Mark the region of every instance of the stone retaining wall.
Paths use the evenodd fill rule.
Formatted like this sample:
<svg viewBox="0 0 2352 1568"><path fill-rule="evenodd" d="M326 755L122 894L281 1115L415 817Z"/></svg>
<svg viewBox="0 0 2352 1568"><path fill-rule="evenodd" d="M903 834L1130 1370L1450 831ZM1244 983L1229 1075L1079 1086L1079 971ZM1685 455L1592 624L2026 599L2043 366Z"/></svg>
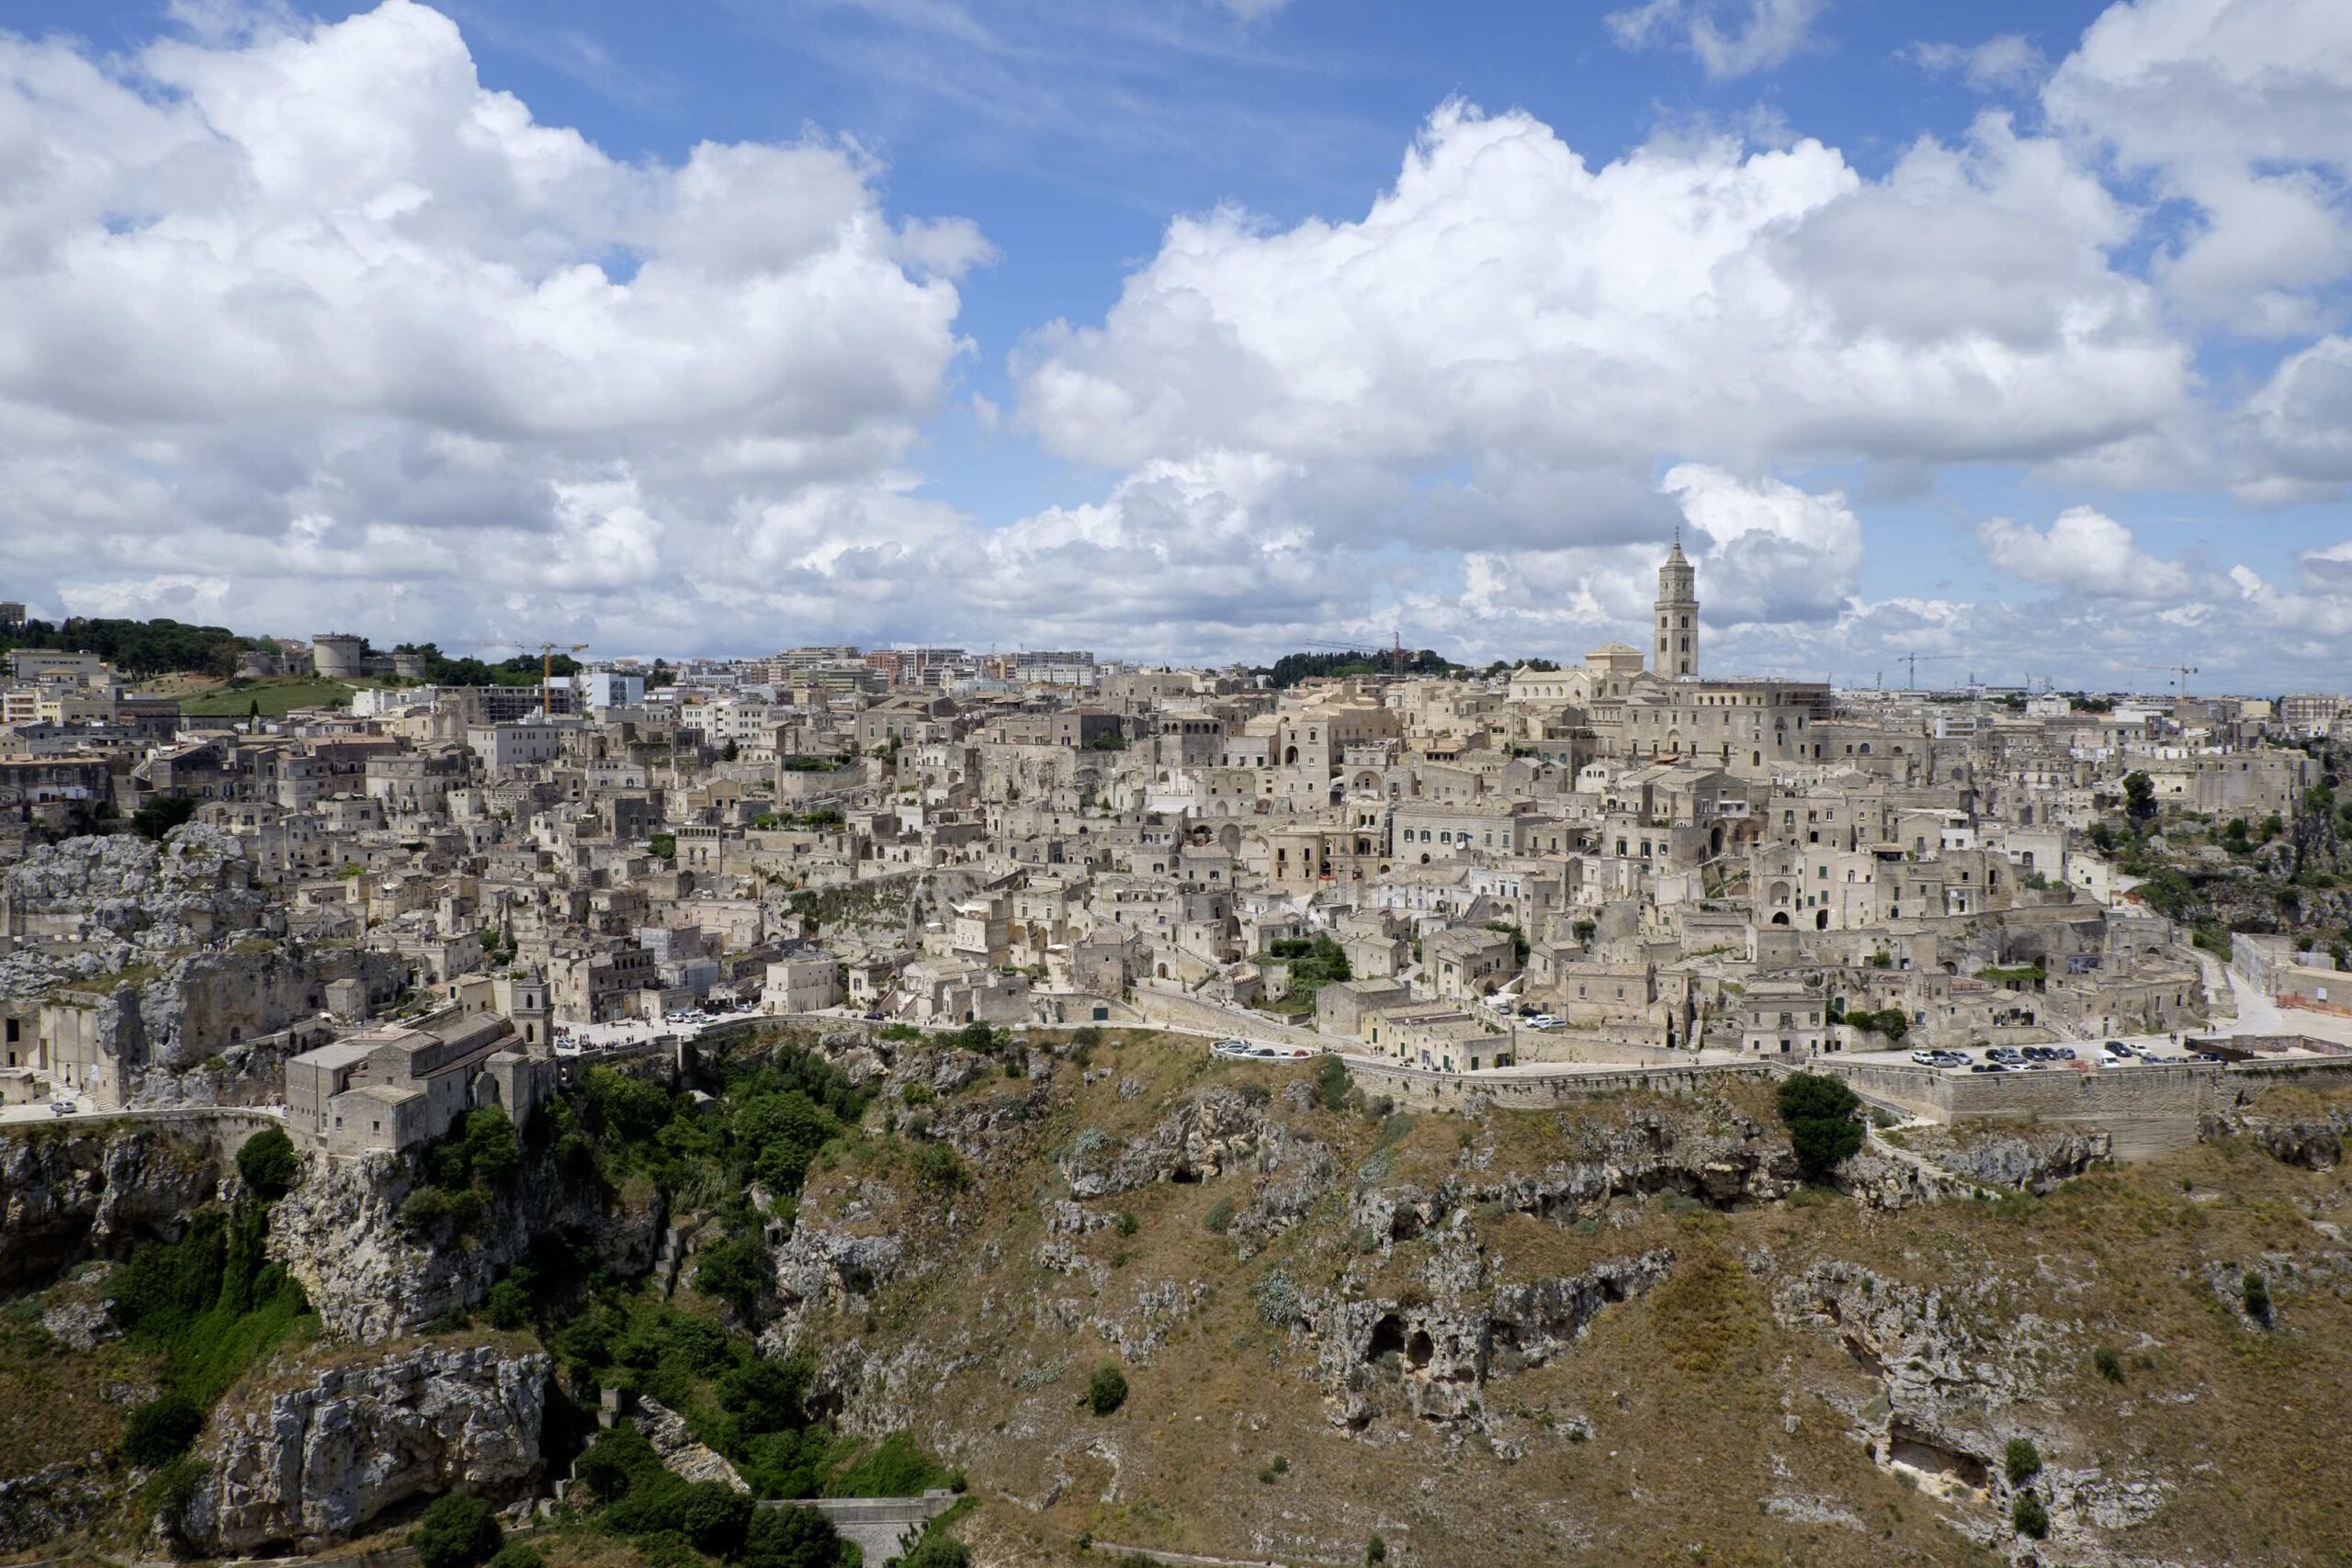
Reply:
<svg viewBox="0 0 2352 1568"><path fill-rule="evenodd" d="M2023 1121L2094 1126L2110 1132L2117 1158L2138 1158L2193 1145L2199 1120L2220 1103L2223 1068L2213 1063L2141 1063L2116 1068L2055 1067L2029 1072L1993 1074L1955 1073L1903 1064L1843 1062L1826 1058L1812 1065L1843 1077L1855 1090L1943 1124L1989 1121Z"/></svg>
<svg viewBox="0 0 2352 1568"><path fill-rule="evenodd" d="M1681 1095L1699 1092L1737 1078L1773 1079L1781 1073L1776 1066L1763 1062L1603 1068L1563 1068L1557 1072L1521 1071L1467 1074L1438 1073L1374 1058L1351 1055L1344 1058L1356 1083L1368 1095L1387 1094L1403 1106L1418 1110L1463 1111L1474 1100L1500 1109L1525 1110L1555 1109L1603 1095L1636 1091Z"/></svg>

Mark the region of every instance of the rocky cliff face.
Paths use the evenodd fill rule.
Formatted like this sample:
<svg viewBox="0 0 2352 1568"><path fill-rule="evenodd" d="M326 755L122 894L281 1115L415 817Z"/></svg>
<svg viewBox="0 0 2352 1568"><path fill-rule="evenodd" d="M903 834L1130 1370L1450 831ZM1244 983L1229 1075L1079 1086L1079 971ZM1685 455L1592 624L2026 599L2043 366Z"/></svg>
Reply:
<svg viewBox="0 0 2352 1568"><path fill-rule="evenodd" d="M34 1127L0 1135L0 1286L35 1285L55 1278L86 1257L119 1257L138 1240L180 1235L188 1213L218 1195L228 1170L209 1134L199 1129L119 1123L92 1128Z"/></svg>
<svg viewBox="0 0 2352 1568"><path fill-rule="evenodd" d="M58 981L112 972L141 958L262 928L267 904L254 888L242 844L235 835L193 822L177 829L162 845L130 835L89 836L40 847L6 870L3 890L16 933L33 940L70 942L79 951L62 958L28 949L0 959L0 989L13 995L40 990Z"/></svg>
<svg viewBox="0 0 2352 1568"><path fill-rule="evenodd" d="M322 1369L299 1386L266 1394L243 1408L218 1412L197 1453L207 1472L181 1517L179 1534L200 1551L227 1553L285 1541L306 1547L350 1536L401 1502L459 1490L502 1500L520 1495L538 1478L549 1358L540 1352L512 1352L487 1346L424 1346L364 1363Z"/></svg>
<svg viewBox="0 0 2352 1568"><path fill-rule="evenodd" d="M467 1236L412 1235L398 1222L401 1205L419 1183L412 1163L400 1156L314 1163L309 1179L277 1204L268 1248L300 1283L329 1333L370 1344L416 1330L447 1314L478 1305L505 1269L527 1258L535 1240L564 1232L576 1236L618 1276L637 1276L651 1269L664 1219L662 1201L650 1189L610 1197L594 1181L570 1179L548 1159L528 1163L513 1190L491 1202L478 1231Z"/></svg>
<svg viewBox="0 0 2352 1568"><path fill-rule="evenodd" d="M2255 1104L2207 1115L2200 1123L2200 1139L2210 1142L2242 1136L2279 1162L2315 1171L2334 1170L2343 1163L2345 1140L2352 1134L2352 1104L2324 1102L2274 1106L2259 1100Z"/></svg>

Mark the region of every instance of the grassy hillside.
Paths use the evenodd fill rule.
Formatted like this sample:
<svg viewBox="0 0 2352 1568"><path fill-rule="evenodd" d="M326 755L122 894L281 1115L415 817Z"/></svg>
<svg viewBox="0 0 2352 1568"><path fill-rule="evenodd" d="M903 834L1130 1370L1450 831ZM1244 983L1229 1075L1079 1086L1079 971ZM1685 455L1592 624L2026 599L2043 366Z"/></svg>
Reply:
<svg viewBox="0 0 2352 1568"><path fill-rule="evenodd" d="M1306 1071L1209 1063L1193 1045L1102 1048L1091 1074L1066 1064L1035 1090L984 1078L933 1111L967 1129L973 1186L943 1205L868 1147L811 1174L799 1208L803 1230L899 1239L910 1261L877 1289L804 1319L847 1404L965 1468L982 1509L967 1532L991 1562L1077 1563L1084 1540L1257 1561L1361 1563L1377 1536L1389 1562L1969 1562L2007 1554L2012 1489L1994 1476L2009 1438L2030 1439L2045 1467L2027 1486L2058 1520L2043 1562L2352 1562L2352 1412L2330 1392L2352 1385L2352 1263L2335 1227L2352 1217L2342 1176L2296 1169L2235 1143L2072 1182L2053 1194L1880 1211L1826 1193L1720 1208L1677 1190L1617 1192L1538 1216L1488 1198L1385 1246L1367 1219L1450 1181L1486 1190L1747 1123L1774 1143L1770 1107L1747 1093L1711 1105L1619 1097L1574 1112L1396 1119L1309 1103ZM1469 1303L1663 1250L1673 1261L1661 1284L1600 1306L1580 1338L1539 1365L1498 1344L1464 1420L1411 1414L1461 1398L1393 1352L1363 1369L1377 1415L1355 1429L1340 1423L1331 1374L1331 1303ZM1264 1150L1217 1174L1139 1187L1069 1210L1071 1150L1148 1136L1187 1096L1225 1082L1268 1087L1287 1160L1320 1143L1331 1161L1295 1225L1270 1236L1243 1224L1301 1170L1261 1169ZM1091 1368L1117 1363L1131 1392L1108 1417L1080 1406ZM2241 1311L2241 1274L2262 1272L2276 1313L2266 1328ZM1838 1319L1885 1313L1876 1331Z"/></svg>
<svg viewBox="0 0 2352 1568"><path fill-rule="evenodd" d="M347 682L319 678L288 676L251 680L209 681L191 679L185 681L186 694L180 696L182 713L190 716L245 716L257 705L262 716L275 717L303 706L346 707L356 686Z"/></svg>

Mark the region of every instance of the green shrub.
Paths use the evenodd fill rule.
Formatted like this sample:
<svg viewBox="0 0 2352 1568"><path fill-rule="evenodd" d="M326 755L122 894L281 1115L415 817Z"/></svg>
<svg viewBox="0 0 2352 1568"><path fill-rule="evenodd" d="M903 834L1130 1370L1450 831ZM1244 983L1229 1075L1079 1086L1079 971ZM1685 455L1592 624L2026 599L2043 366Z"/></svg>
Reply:
<svg viewBox="0 0 2352 1568"><path fill-rule="evenodd" d="M300 1175L300 1159L289 1136L281 1128L270 1127L254 1134L240 1146L235 1160L241 1177L249 1190L265 1200L274 1200L290 1190Z"/></svg>
<svg viewBox="0 0 2352 1568"><path fill-rule="evenodd" d="M952 1537L933 1531L924 1535L912 1550L899 1560L899 1568L969 1568L972 1561L968 1549Z"/></svg>
<svg viewBox="0 0 2352 1568"><path fill-rule="evenodd" d="M2272 1303L2265 1278L2258 1271L2247 1270L2242 1275L2241 1287L2242 1301L2246 1314L2257 1323L2267 1325L2271 1318Z"/></svg>
<svg viewBox="0 0 2352 1568"><path fill-rule="evenodd" d="M492 1286L487 1296L486 1315L493 1327L509 1331L519 1330L528 1325L532 1318L531 1271L526 1268L517 1268Z"/></svg>
<svg viewBox="0 0 2352 1568"><path fill-rule="evenodd" d="M140 1502L151 1520L166 1531L177 1535L185 1511L207 1474L206 1467L192 1455L183 1454L166 1461L141 1486Z"/></svg>
<svg viewBox="0 0 2352 1568"><path fill-rule="evenodd" d="M695 1483L688 1486L683 1507L684 1531L698 1551L714 1557L729 1558L741 1549L754 1507L752 1498L723 1480Z"/></svg>
<svg viewBox="0 0 2352 1568"><path fill-rule="evenodd" d="M841 1539L831 1522L815 1509L803 1506L758 1509L747 1531L741 1562L758 1568L838 1568L842 1550Z"/></svg>
<svg viewBox="0 0 2352 1568"><path fill-rule="evenodd" d="M503 1532L490 1506L481 1498L450 1493L433 1501L411 1538L422 1568L473 1568L487 1562L502 1549Z"/></svg>
<svg viewBox="0 0 2352 1568"><path fill-rule="evenodd" d="M2013 1527L2018 1533L2030 1539L2038 1540L2046 1538L2049 1530L2049 1520L2046 1507L2033 1492L2024 1491L2018 1494L2013 1501L2010 1517Z"/></svg>
<svg viewBox="0 0 2352 1568"><path fill-rule="evenodd" d="M926 1141L916 1147L914 1161L918 1179L927 1187L945 1193L959 1190L967 1184L968 1177L960 1158L952 1145L943 1141Z"/></svg>
<svg viewBox="0 0 2352 1568"><path fill-rule="evenodd" d="M124 1459L140 1469L156 1469L187 1451L202 1427L205 1419L203 1410L183 1394L165 1394L134 1408L127 1419L121 1446Z"/></svg>
<svg viewBox="0 0 2352 1568"><path fill-rule="evenodd" d="M612 1503L628 1496L639 1480L663 1472L662 1461L650 1443L633 1425L621 1424L600 1433L574 1462L573 1478L602 1502Z"/></svg>
<svg viewBox="0 0 2352 1568"><path fill-rule="evenodd" d="M2041 1470L2042 1462L2036 1445L2029 1438L2015 1438L2008 1440L2004 1450L2004 1471L2012 1486L2021 1485Z"/></svg>
<svg viewBox="0 0 2352 1568"><path fill-rule="evenodd" d="M1222 1235L1229 1231L1234 1213L1234 1205L1230 1197L1219 1197L1204 1214L1202 1222L1204 1228L1213 1234Z"/></svg>
<svg viewBox="0 0 2352 1568"><path fill-rule="evenodd" d="M1124 1404L1128 1393L1127 1382L1117 1366L1105 1362L1096 1368L1090 1378L1084 1401L1086 1407L1098 1416L1106 1416L1115 1412Z"/></svg>
<svg viewBox="0 0 2352 1568"><path fill-rule="evenodd" d="M697 1292L725 1301L748 1318L762 1294L774 1284L774 1258L762 1235L749 1231L704 1248L697 1254L695 1286Z"/></svg>
<svg viewBox="0 0 2352 1568"><path fill-rule="evenodd" d="M1860 1104L1856 1095L1841 1079L1823 1074L1794 1073L1781 1081L1777 1097L1780 1114L1787 1126L1797 1162L1808 1179L1826 1179L1838 1165L1860 1149L1864 1132L1857 1114Z"/></svg>
<svg viewBox="0 0 2352 1568"><path fill-rule="evenodd" d="M1317 1067L1316 1087L1318 1100L1326 1110L1336 1111L1344 1106L1351 1083L1351 1076L1344 1062L1338 1055L1326 1055Z"/></svg>
<svg viewBox="0 0 2352 1568"><path fill-rule="evenodd" d="M487 1568L547 1568L546 1561L540 1552L528 1544L517 1541L509 1541L490 1561Z"/></svg>
<svg viewBox="0 0 2352 1568"><path fill-rule="evenodd" d="M1134 1236L1139 1229L1139 1221L1136 1215L1131 1211L1123 1210L1117 1214L1114 1228L1121 1236Z"/></svg>
<svg viewBox="0 0 2352 1568"><path fill-rule="evenodd" d="M1385 1562L1387 1557L1387 1551L1384 1539L1374 1534L1367 1540L1364 1561L1368 1567Z"/></svg>
<svg viewBox="0 0 2352 1568"><path fill-rule="evenodd" d="M922 1452L907 1432L890 1433L874 1451L835 1475L826 1485L826 1495L836 1497L875 1496L918 1497L927 1490L949 1486L951 1473Z"/></svg>
<svg viewBox="0 0 2352 1568"><path fill-rule="evenodd" d="M2100 1377L2111 1382L2121 1383L2124 1380L2124 1373L2120 1356L2111 1347L2100 1346L2095 1349L2093 1359L2095 1369Z"/></svg>

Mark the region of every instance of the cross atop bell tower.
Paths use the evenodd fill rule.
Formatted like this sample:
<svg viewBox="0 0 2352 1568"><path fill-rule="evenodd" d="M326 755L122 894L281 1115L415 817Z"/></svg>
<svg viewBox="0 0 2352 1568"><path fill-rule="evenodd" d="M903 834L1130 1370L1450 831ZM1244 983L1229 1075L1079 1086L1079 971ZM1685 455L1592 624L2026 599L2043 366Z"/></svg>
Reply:
<svg viewBox="0 0 2352 1568"><path fill-rule="evenodd" d="M1699 603L1695 592L1695 570L1680 549L1679 524L1672 547L1658 573L1658 595L1655 604L1655 673L1668 679L1694 679L1698 673Z"/></svg>

